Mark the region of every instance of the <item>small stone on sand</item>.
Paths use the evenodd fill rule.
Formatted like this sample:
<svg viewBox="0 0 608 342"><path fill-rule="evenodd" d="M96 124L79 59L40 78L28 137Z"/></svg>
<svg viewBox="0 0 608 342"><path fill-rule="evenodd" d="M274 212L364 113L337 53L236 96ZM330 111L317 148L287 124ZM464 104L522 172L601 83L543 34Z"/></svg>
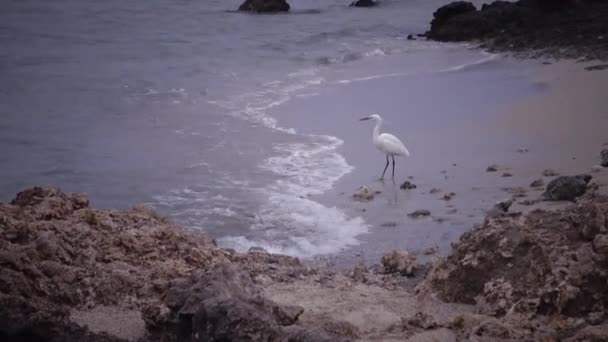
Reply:
<svg viewBox="0 0 608 342"><path fill-rule="evenodd" d="M486 172L496 172L498 170L498 166L496 164L492 164L494 165L491 165L486 168Z"/></svg>
<svg viewBox="0 0 608 342"><path fill-rule="evenodd" d="M431 194L433 194L441 192L441 189L437 188L433 188L428 192Z"/></svg>
<svg viewBox="0 0 608 342"><path fill-rule="evenodd" d="M514 176L512 174L508 172L504 172L501 176L502 177L510 177Z"/></svg>
<svg viewBox="0 0 608 342"><path fill-rule="evenodd" d="M405 181L405 182L401 184L400 189L408 190L411 189L415 189L417 186L413 183L409 181Z"/></svg>
<svg viewBox="0 0 608 342"><path fill-rule="evenodd" d="M442 198L440 199L447 201L451 200L455 195L455 193L453 192L449 192L451 193L444 194Z"/></svg>
<svg viewBox="0 0 608 342"><path fill-rule="evenodd" d="M423 209L419 209L407 214L409 217L416 218L430 216L431 214L429 210Z"/></svg>
<svg viewBox="0 0 608 342"><path fill-rule="evenodd" d="M397 223L392 221L390 222L386 222L381 224L381 227L392 228L397 226Z"/></svg>

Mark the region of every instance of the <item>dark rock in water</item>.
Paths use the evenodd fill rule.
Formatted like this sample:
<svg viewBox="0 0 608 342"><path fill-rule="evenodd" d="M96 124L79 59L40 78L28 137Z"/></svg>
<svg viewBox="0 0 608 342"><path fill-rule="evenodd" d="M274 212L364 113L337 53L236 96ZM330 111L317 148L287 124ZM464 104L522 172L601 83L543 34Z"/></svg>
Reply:
<svg viewBox="0 0 608 342"><path fill-rule="evenodd" d="M434 18L431 22L431 28L427 36L432 39L444 41L457 41L468 40L479 36L480 26L479 22L472 24L468 21L476 20L478 11L472 3L463 1L457 1L441 7L432 14Z"/></svg>
<svg viewBox="0 0 608 342"><path fill-rule="evenodd" d="M377 2L370 0L358 0L354 1L348 6L353 7L372 7L377 5Z"/></svg>
<svg viewBox="0 0 608 342"><path fill-rule="evenodd" d="M409 181L405 181L405 182L401 184L400 188L405 190L414 189L417 187L415 184Z"/></svg>
<svg viewBox="0 0 608 342"><path fill-rule="evenodd" d="M437 188L433 188L428 192L431 194L433 194L441 192L441 189Z"/></svg>
<svg viewBox="0 0 608 342"><path fill-rule="evenodd" d="M536 179L530 183L530 187L537 188L542 187L544 186L544 182L543 179Z"/></svg>
<svg viewBox="0 0 608 342"><path fill-rule="evenodd" d="M600 165L604 167L608 167L608 149L605 149L601 151L600 155L601 157L601 161Z"/></svg>
<svg viewBox="0 0 608 342"><path fill-rule="evenodd" d="M560 175L555 171L552 169L545 169L544 171L543 169L542 175L546 177L552 177Z"/></svg>
<svg viewBox="0 0 608 342"><path fill-rule="evenodd" d="M442 25L450 19L456 16L477 11L475 7L471 2L461 1L456 1L438 8L433 14L433 19L431 23L431 32L433 31L433 27L436 27Z"/></svg>
<svg viewBox="0 0 608 342"><path fill-rule="evenodd" d="M407 40L416 40L416 38L411 34L410 34L407 36Z"/></svg>
<svg viewBox="0 0 608 342"><path fill-rule="evenodd" d="M491 165L486 168L486 172L496 172L498 170L498 166L494 164L492 165Z"/></svg>
<svg viewBox="0 0 608 342"><path fill-rule="evenodd" d="M515 3L510 1L496 1L490 4L483 5L480 12L470 2L457 1L439 8L434 14L429 37L436 40L449 41L462 41L486 37L516 30L523 26L531 24L541 16L555 10L563 8L563 1L572 2L572 0L523 0Z"/></svg>
<svg viewBox="0 0 608 342"><path fill-rule="evenodd" d="M549 182L543 195L544 199L550 201L571 201L582 195L586 192L588 182L592 179L592 176L584 174L583 175L569 176L561 176Z"/></svg>
<svg viewBox="0 0 608 342"><path fill-rule="evenodd" d="M430 211L425 209L418 209L420 210L416 210L406 215L410 216L408 217L416 218L430 216Z"/></svg>
<svg viewBox="0 0 608 342"><path fill-rule="evenodd" d="M247 11L259 13L268 13L285 12L290 10L290 5L284 0L247 0L239 7L239 11Z"/></svg>
<svg viewBox="0 0 608 342"><path fill-rule="evenodd" d="M512 174L508 172L504 172L501 176L502 177L510 177L514 176Z"/></svg>

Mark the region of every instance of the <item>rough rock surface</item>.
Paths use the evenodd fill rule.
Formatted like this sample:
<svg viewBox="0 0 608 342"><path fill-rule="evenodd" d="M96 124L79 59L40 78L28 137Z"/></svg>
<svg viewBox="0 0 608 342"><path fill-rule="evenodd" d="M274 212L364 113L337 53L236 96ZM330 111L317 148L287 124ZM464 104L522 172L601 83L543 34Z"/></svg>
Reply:
<svg viewBox="0 0 608 342"><path fill-rule="evenodd" d="M604 167L608 167L608 149L605 149L601 151L600 156L601 157L601 161L600 165Z"/></svg>
<svg viewBox="0 0 608 342"><path fill-rule="evenodd" d="M413 276L416 269L416 257L412 255L405 251L392 251L391 253L385 254L382 258L382 262L383 268L385 273L390 274L397 273L404 276Z"/></svg>
<svg viewBox="0 0 608 342"><path fill-rule="evenodd" d="M543 194L544 199L550 201L571 201L578 197L582 196L586 191L587 185L592 178L590 175L582 174L584 175L568 176L561 176L549 182Z"/></svg>
<svg viewBox="0 0 608 342"><path fill-rule="evenodd" d="M469 2L457 1L439 8L434 14L430 30L426 35L431 39L443 41L464 41L480 39L492 50L524 51L529 50L543 51L553 55L568 57L588 57L594 59L608 59L608 48L605 43L608 32L605 22L608 15L608 2L593 0L520 0L515 2L507 1L495 1L489 4L485 4L478 10Z"/></svg>
<svg viewBox="0 0 608 342"><path fill-rule="evenodd" d="M290 10L290 5L284 0L245 0L245 2L239 6L239 11L247 11L259 13L268 13L285 12Z"/></svg>
<svg viewBox="0 0 608 342"><path fill-rule="evenodd" d="M262 296L262 291L253 282L250 276L230 263L222 263L205 272L195 272L188 278L175 280L165 295L165 303L170 310L169 316L164 318L165 325L177 330L178 341L317 341L330 341L328 336L308 332L296 327L284 328L293 325L304 310L296 306L280 306Z"/></svg>
<svg viewBox="0 0 608 342"><path fill-rule="evenodd" d="M184 229L144 208L121 211L91 209L85 195L63 193L54 188L34 188L20 193L11 204L0 204L0 340L5 341L250 341L483 341L527 340L604 341L608 335L608 198L597 194L598 187L591 189L579 200L558 211L533 211L524 216L488 217L483 224L465 234L446 260L437 256L424 280L417 287L417 297L411 291L419 278L409 276L419 272L413 256L402 252L389 253L382 260L382 265L360 265L344 273L309 267L297 258L272 254L260 248L252 248L247 254L219 249L204 235ZM435 297L448 301L468 304L438 302Z"/></svg>
<svg viewBox="0 0 608 342"><path fill-rule="evenodd" d="M83 341L123 341L127 340L176 341L178 332L184 332L187 314L193 313L192 331L216 338L223 336L231 340L247 340L228 333L238 324L244 334L289 337L294 341L324 340L324 332L313 336L294 327L283 327L295 323L302 310L296 307L279 307L259 297L259 291L249 278L264 274L271 282L290 281L315 272L295 258L270 254L263 251L241 254L217 248L205 235L182 228L144 208L135 208L124 211L89 209L87 197L81 194L66 194L57 189L36 187L19 193L10 204L0 204L0 336L4 340ZM182 288L181 298L203 299L211 293L214 297L202 303L189 303L180 306L172 294ZM257 320L236 320L239 315L253 315ZM213 317L213 324L201 319ZM230 312L230 317L222 316L225 310ZM238 265L239 273L231 265Z"/></svg>
<svg viewBox="0 0 608 342"><path fill-rule="evenodd" d="M594 196L582 199L578 204L556 212L537 210L518 218L489 218L482 224L463 235L450 256L435 263L426 278L417 288L418 295L425 296L434 293L444 300L452 302L475 304L484 315L500 318L502 323L493 323L500 338L538 337L551 331L550 335L561 339L575 336L575 332L588 324L595 325L606 320L608 312L608 293L605 289L608 283L608 230L608 197ZM532 324L530 319L537 319L548 325L541 330ZM513 327L523 335L518 337ZM508 322L512 319L516 321L515 326ZM464 321L456 325L466 326Z"/></svg>

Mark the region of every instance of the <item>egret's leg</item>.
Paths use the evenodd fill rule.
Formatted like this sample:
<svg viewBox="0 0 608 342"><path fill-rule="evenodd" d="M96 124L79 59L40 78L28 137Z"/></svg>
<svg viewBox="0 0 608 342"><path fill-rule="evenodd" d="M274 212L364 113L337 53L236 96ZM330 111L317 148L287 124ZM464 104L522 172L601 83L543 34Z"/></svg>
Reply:
<svg viewBox="0 0 608 342"><path fill-rule="evenodd" d="M386 164L382 174L380 178L380 180L383 180L384 179L384 175L389 165L389 158L387 154L386 159Z"/></svg>
<svg viewBox="0 0 608 342"><path fill-rule="evenodd" d="M392 157L392 177L394 180L395 170L395 159L393 155Z"/></svg>

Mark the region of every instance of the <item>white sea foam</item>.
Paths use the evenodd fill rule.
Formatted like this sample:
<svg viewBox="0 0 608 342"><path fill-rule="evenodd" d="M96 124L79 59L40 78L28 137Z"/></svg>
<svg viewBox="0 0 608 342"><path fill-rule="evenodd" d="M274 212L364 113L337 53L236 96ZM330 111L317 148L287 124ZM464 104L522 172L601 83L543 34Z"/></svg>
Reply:
<svg viewBox="0 0 608 342"><path fill-rule="evenodd" d="M325 136L313 136L314 141L310 143L284 144L275 146L278 155L267 159L260 166L275 173L281 177L276 182L265 188L257 190L266 198L257 214L254 223L251 227L253 237L237 236L230 236L220 239L221 244L243 251L254 246L260 246L274 253L280 253L303 257L336 252L343 248L358 244L357 236L366 232L368 228L362 218L358 217L351 218L338 208L325 206L313 200L311 196L320 194L332 188L335 182L353 169L336 150L343 142L335 137Z"/></svg>
<svg viewBox="0 0 608 342"><path fill-rule="evenodd" d="M337 151L343 142L332 136L317 135L312 136L301 136L300 142L274 145L275 155L261 162L258 166L262 169L276 174L276 181L264 187L252 189L245 184L237 185L234 179L214 179L215 186L238 187L244 191L251 191L254 198L260 198L261 202L252 215L240 221L250 222L249 230L241 235L226 236L217 240L223 245L242 251L254 246L265 247L268 251L304 257L336 252L343 248L358 244L357 236L367 231L368 227L360 217L350 217L339 208L325 206L311 198L331 189L335 182L353 169ZM268 114L269 110L279 106L298 94L313 94L316 87L326 81L317 75L315 69L307 69L289 74L286 80L267 82L255 91L224 99L207 101L227 110L230 115L288 134L295 135L295 129L279 126L276 119ZM207 223L209 217L223 217L227 219L237 215L246 216L243 212L232 207L234 203L223 198L210 197L207 192L185 188L157 198L158 204L167 206L187 224L198 227ZM205 163L193 163L195 167L207 167ZM192 203L197 203L193 208Z"/></svg>
<svg viewBox="0 0 608 342"><path fill-rule="evenodd" d="M468 63L466 63L443 69L438 72L454 72L461 71L488 63L493 61L497 59L499 56L498 54L493 54L485 52L483 52L484 57L478 60Z"/></svg>

